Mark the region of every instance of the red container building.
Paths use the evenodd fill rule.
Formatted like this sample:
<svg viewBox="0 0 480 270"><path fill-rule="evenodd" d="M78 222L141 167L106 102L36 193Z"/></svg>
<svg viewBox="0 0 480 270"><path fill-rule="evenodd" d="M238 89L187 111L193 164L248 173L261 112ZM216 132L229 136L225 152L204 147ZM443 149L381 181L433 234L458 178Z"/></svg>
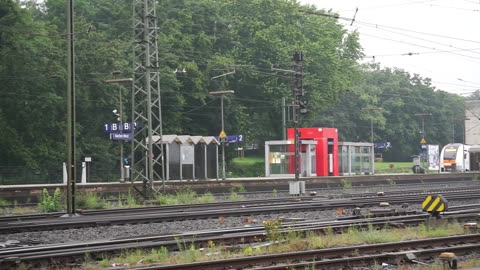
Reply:
<svg viewBox="0 0 480 270"><path fill-rule="evenodd" d="M316 161L315 162L316 172L317 176L339 176L338 165L338 130L335 128L313 127L311 128L298 128L299 134L299 140L309 140L316 141L317 143L315 150ZM288 140L294 140L294 128L287 128L287 136ZM294 159L292 158L289 162L289 172L294 174L295 170ZM300 151L302 156L305 151L304 146ZM293 144L292 147L289 151L294 151Z"/></svg>

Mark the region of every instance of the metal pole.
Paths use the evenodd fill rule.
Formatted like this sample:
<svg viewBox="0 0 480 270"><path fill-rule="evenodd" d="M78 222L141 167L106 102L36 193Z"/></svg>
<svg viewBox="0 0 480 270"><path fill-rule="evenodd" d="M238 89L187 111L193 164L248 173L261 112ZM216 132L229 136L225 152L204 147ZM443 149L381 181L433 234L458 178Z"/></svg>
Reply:
<svg viewBox="0 0 480 270"><path fill-rule="evenodd" d="M371 142L373 146L374 141L373 126L373 118L371 118Z"/></svg>
<svg viewBox="0 0 480 270"><path fill-rule="evenodd" d="M455 119L456 118L452 117L452 143L455 143Z"/></svg>
<svg viewBox="0 0 480 270"><path fill-rule="evenodd" d="M370 119L371 123L371 142L372 146L371 151L371 162L370 160L371 173L374 174L375 170L375 159L374 146L374 142L373 125L373 118Z"/></svg>
<svg viewBox="0 0 480 270"><path fill-rule="evenodd" d="M286 104L286 100L284 96L282 99L282 140L286 140L286 114L285 110Z"/></svg>
<svg viewBox="0 0 480 270"><path fill-rule="evenodd" d="M225 160L225 143L224 141L220 142L222 143L222 180L224 180L226 179ZM221 123L222 131L224 131L224 105L223 99L224 101L224 96L222 93L221 98Z"/></svg>
<svg viewBox="0 0 480 270"><path fill-rule="evenodd" d="M68 216L75 215L76 210L75 207L75 195L76 173L76 150L75 146L76 142L75 137L75 69L74 46L74 5L73 0L69 0L67 7L67 52L68 56L67 67L68 71L67 80L67 153L67 214Z"/></svg>
<svg viewBox="0 0 480 270"><path fill-rule="evenodd" d="M425 119L426 118L422 117L422 137L425 138Z"/></svg>
<svg viewBox="0 0 480 270"><path fill-rule="evenodd" d="M300 179L300 156L299 145L300 147L299 140L298 125L296 121L295 124L294 130L295 140L295 181L299 181Z"/></svg>
<svg viewBox="0 0 480 270"><path fill-rule="evenodd" d="M123 145L124 147L123 136L120 141L120 182L124 182L125 180L124 174L123 161L124 152ZM120 128L120 133L123 133L124 124L123 123L123 113L122 94L122 89L120 86L119 93L119 122L121 127Z"/></svg>

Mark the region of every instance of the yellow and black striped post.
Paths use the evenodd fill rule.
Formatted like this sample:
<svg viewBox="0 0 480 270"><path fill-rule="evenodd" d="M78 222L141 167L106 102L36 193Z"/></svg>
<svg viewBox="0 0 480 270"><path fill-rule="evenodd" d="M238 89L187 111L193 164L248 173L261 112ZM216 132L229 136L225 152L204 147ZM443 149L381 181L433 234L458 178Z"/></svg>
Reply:
<svg viewBox="0 0 480 270"><path fill-rule="evenodd" d="M428 195L422 203L422 210L429 213L433 215L437 215L442 212L448 210L448 201L441 195Z"/></svg>

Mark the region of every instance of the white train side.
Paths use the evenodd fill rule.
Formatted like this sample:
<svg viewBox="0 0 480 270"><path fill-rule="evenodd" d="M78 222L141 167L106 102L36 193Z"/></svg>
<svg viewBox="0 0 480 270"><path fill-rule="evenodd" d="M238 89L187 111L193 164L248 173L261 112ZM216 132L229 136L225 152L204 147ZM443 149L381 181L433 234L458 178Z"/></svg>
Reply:
<svg viewBox="0 0 480 270"><path fill-rule="evenodd" d="M468 145L457 143L452 144L448 144L444 146L440 154L440 169L442 172L455 171L476 171L480 170L480 145Z"/></svg>

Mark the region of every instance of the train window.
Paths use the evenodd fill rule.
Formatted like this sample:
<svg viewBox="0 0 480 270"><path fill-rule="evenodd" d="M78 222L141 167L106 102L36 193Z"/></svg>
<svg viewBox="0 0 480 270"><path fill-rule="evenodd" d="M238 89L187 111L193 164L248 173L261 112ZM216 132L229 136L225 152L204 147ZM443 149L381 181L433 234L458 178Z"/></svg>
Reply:
<svg viewBox="0 0 480 270"><path fill-rule="evenodd" d="M449 152L445 151L444 156L444 160L455 160L456 158L456 151L454 152Z"/></svg>

